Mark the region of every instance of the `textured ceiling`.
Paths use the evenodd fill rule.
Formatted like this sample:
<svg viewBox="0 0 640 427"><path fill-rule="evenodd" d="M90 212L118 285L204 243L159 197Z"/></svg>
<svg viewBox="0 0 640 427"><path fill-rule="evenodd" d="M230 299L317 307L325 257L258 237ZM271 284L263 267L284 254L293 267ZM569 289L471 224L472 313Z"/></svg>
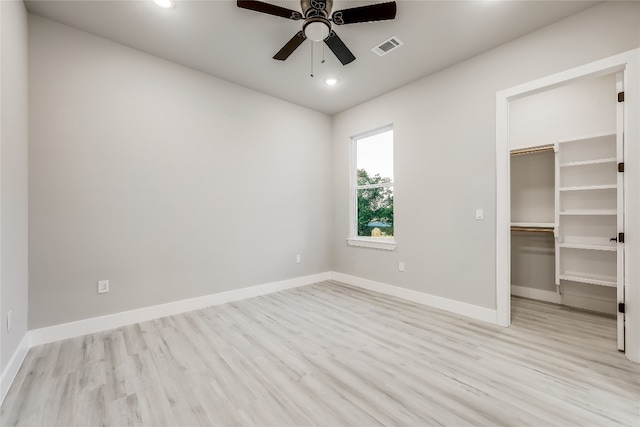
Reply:
<svg viewBox="0 0 640 427"><path fill-rule="evenodd" d="M273 60L272 56L301 28L302 21L294 21L238 8L235 1L220 0L200 1L179 0L173 9L161 9L150 0L76 1L25 1L30 12L106 38L246 87L325 113L334 114L555 22L599 3L594 1L412 1L398 0L396 20L391 21L335 26L335 30L358 59L344 67L323 44L307 41L284 62ZM405 45L381 57L372 52L371 48L390 37L397 36ZM334 0L334 10L376 3L371 1ZM295 10L300 10L299 1L272 1L272 3ZM329 76L340 78L339 85L327 87L322 81ZM314 77L310 77L311 69L312 45Z"/></svg>

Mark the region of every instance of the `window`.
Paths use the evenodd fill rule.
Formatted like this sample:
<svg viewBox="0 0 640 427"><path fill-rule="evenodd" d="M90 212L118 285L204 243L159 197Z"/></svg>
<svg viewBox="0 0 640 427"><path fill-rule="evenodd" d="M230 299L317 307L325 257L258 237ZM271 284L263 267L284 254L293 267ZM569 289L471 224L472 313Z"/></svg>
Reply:
<svg viewBox="0 0 640 427"><path fill-rule="evenodd" d="M395 248L394 233L393 162L393 130L391 126L372 131L352 138L351 175L351 232L348 241L350 245L392 250Z"/></svg>

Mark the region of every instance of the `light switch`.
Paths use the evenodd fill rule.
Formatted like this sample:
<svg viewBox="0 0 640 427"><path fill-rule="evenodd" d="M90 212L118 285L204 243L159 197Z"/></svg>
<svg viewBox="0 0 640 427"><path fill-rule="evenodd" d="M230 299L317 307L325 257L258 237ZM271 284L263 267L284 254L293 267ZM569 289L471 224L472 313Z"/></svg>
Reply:
<svg viewBox="0 0 640 427"><path fill-rule="evenodd" d="M479 208L477 209L476 210L475 219L478 220L483 220L484 212L483 214L483 209Z"/></svg>

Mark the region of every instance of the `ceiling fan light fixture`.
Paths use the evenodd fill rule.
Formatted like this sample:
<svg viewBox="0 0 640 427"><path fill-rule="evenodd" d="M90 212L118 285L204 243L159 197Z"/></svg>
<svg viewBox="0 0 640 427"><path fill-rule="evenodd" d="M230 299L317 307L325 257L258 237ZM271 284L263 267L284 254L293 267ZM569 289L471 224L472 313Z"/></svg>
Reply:
<svg viewBox="0 0 640 427"><path fill-rule="evenodd" d="M315 20L305 24L304 29L304 33L307 38L313 41L319 42L325 40L329 35L330 29L328 24L323 20Z"/></svg>

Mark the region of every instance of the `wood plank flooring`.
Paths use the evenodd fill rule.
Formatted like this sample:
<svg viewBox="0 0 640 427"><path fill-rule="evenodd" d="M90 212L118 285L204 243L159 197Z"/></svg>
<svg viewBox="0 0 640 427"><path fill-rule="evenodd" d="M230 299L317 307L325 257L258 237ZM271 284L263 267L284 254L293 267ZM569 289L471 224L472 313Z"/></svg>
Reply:
<svg viewBox="0 0 640 427"><path fill-rule="evenodd" d="M523 299L513 299L512 327L501 328L334 282L321 283L32 348L1 408L1 426L86 426L103 425L186 426L205 425L228 426L422 426L439 425L580 426L640 425L640 366L632 363L616 350L615 319Z"/></svg>

